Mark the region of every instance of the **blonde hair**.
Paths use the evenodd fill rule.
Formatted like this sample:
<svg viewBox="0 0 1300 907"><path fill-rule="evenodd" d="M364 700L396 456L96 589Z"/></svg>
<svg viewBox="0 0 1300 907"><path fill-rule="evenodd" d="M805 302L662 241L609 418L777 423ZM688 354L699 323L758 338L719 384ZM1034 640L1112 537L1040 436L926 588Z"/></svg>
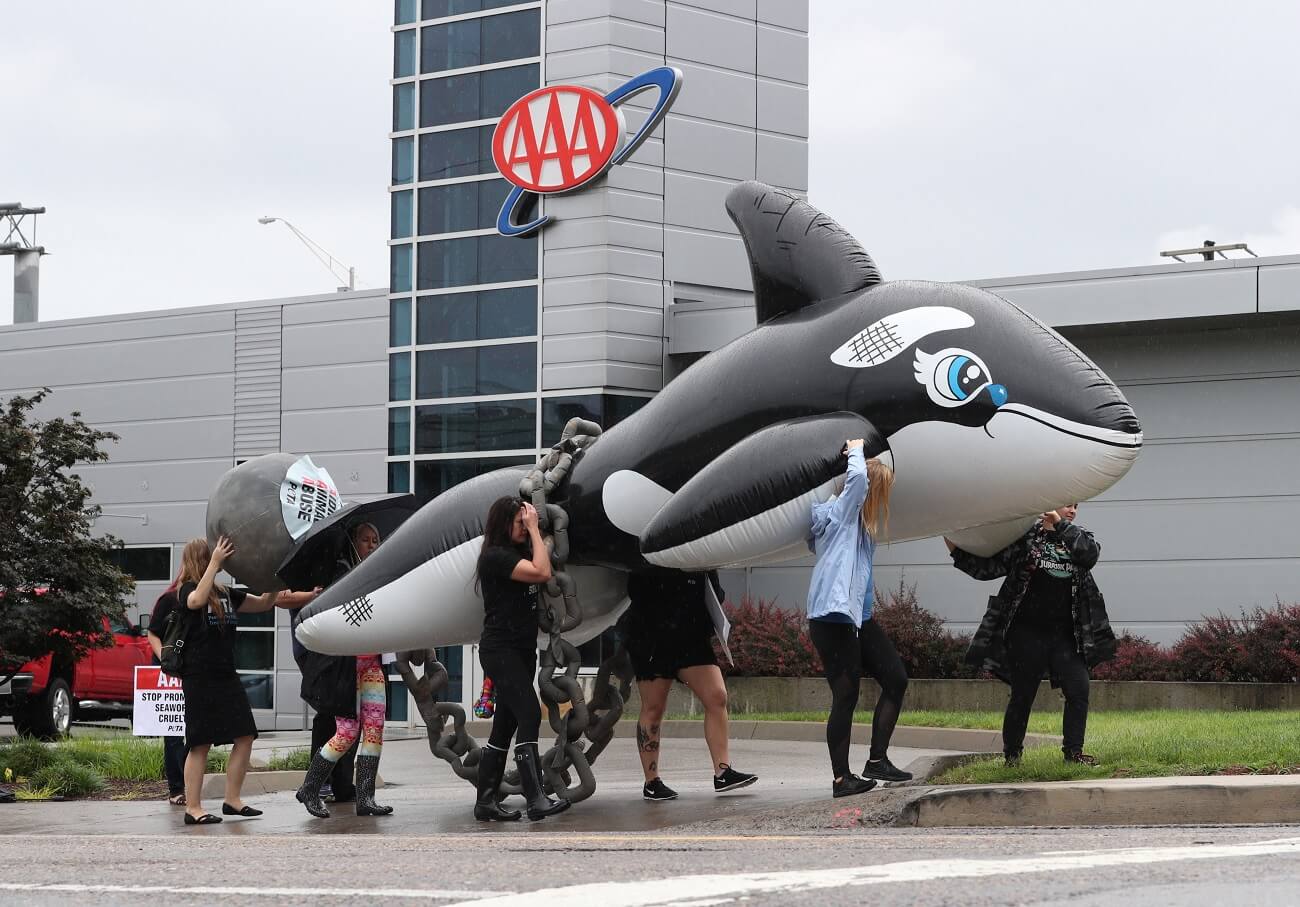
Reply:
<svg viewBox="0 0 1300 907"><path fill-rule="evenodd" d="M182 552L180 570L176 579L177 588L186 583L199 584L211 561L211 548L205 538L195 538L188 542ZM209 594L208 605L217 615L219 620L224 621L225 616L224 607L217 591L224 588L214 582ZM182 609L188 607L187 602L181 602Z"/></svg>
<svg viewBox="0 0 1300 907"><path fill-rule="evenodd" d="M889 519L889 503L894 481L894 474L892 469L878 459L872 458L866 461L868 480L868 494L861 507L860 516L862 528L875 539L886 533Z"/></svg>

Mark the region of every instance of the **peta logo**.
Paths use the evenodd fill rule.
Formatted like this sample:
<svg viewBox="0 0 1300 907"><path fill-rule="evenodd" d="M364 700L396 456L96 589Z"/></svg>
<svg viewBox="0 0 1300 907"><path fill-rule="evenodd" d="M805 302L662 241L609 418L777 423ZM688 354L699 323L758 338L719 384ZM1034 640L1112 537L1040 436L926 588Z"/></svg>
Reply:
<svg viewBox="0 0 1300 907"><path fill-rule="evenodd" d="M493 134L492 153L498 172L514 186L498 214L497 231L504 236L526 236L535 232L554 219L546 214L522 223L517 220L525 203L541 195L569 192L580 188L630 157L665 117L682 84L682 73L674 67L658 67L632 79L605 95L583 86L563 85L542 87L520 98L504 112ZM657 101L641 127L629 140L620 104L652 88L658 91Z"/></svg>

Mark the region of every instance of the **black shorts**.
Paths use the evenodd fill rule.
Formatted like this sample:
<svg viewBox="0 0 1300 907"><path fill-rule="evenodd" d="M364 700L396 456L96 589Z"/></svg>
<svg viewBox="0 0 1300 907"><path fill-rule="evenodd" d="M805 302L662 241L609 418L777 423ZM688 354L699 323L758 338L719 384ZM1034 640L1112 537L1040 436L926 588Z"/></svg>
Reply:
<svg viewBox="0 0 1300 907"><path fill-rule="evenodd" d="M626 645L637 680L676 679L683 668L718 664L712 641L712 629L707 634L693 633L684 638L680 636L652 635L628 638Z"/></svg>

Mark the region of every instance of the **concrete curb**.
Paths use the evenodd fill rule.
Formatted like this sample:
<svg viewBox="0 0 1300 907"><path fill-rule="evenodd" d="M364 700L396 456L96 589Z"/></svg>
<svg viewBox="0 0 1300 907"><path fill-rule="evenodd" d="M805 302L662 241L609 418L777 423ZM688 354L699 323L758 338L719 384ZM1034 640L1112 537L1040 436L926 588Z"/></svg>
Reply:
<svg viewBox="0 0 1300 907"><path fill-rule="evenodd" d="M1218 776L1111 780L1010 785L945 787L921 792L904 805L894 825L913 827L1006 827L1279 824L1294 823L1300 815L1300 776Z"/></svg>
<svg viewBox="0 0 1300 907"><path fill-rule="evenodd" d="M305 771L264 771L250 770L246 775L241 794L248 796L275 793L290 790L296 791L303 783ZM221 798L225 793L226 777L224 773L205 774L201 794L204 799ZM382 776L378 776L376 784L377 789L385 786Z"/></svg>

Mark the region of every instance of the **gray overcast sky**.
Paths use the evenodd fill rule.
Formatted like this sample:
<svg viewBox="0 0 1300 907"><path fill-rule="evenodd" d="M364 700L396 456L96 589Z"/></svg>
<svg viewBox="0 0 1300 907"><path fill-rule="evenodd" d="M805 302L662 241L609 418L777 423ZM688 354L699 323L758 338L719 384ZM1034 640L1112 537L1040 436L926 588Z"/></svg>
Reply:
<svg viewBox="0 0 1300 907"><path fill-rule="evenodd" d="M1162 247L1245 240L1260 254L1300 253L1300 122L1295 115L1300 77L1293 44L1300 31L1300 3L1196 0L1089 3L812 0L811 199L855 232L888 277L957 279L1153 263ZM335 282L283 226L256 224L263 213L288 218L341 259L356 266L363 285L385 284L391 45L389 0L238 0L201 4L140 0L39 2L0 0L0 199L48 206L38 237L53 253L41 263L43 320L329 291ZM0 324L11 320L11 269L0 263Z"/></svg>

